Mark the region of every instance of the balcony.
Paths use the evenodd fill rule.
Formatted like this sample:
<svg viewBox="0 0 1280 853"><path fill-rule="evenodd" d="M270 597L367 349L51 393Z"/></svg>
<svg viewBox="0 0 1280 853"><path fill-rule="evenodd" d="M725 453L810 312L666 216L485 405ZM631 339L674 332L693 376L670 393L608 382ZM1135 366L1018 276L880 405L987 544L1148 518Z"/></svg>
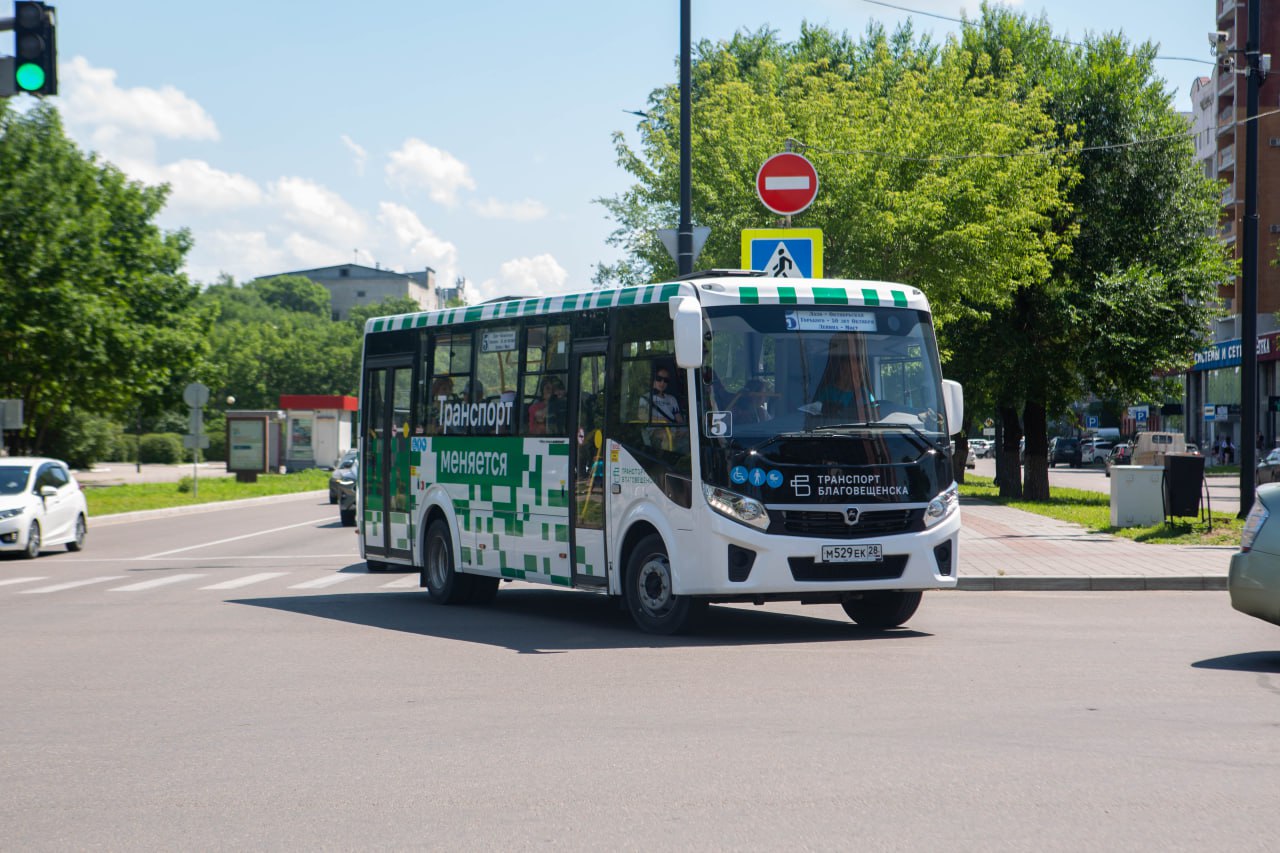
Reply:
<svg viewBox="0 0 1280 853"><path fill-rule="evenodd" d="M1226 245L1230 245L1234 243L1237 238L1234 219L1223 222L1218 229L1218 235L1219 241Z"/></svg>
<svg viewBox="0 0 1280 853"><path fill-rule="evenodd" d="M1221 149L1218 154L1218 166L1219 172L1231 170L1235 163L1235 143Z"/></svg>
<svg viewBox="0 0 1280 853"><path fill-rule="evenodd" d="M1234 103L1221 111L1216 118L1217 131L1220 136L1226 133L1233 133L1235 129L1236 117Z"/></svg>
<svg viewBox="0 0 1280 853"><path fill-rule="evenodd" d="M1234 190L1234 186L1229 186L1222 192L1221 199L1222 206L1227 206L1234 205L1236 201Z"/></svg>
<svg viewBox="0 0 1280 853"><path fill-rule="evenodd" d="M1220 23L1224 18L1233 17L1238 5L1237 0L1220 0L1217 4L1217 18Z"/></svg>
<svg viewBox="0 0 1280 853"><path fill-rule="evenodd" d="M1235 92L1237 74L1233 72L1229 73L1221 71L1217 75L1217 93L1219 97L1228 96L1233 97Z"/></svg>

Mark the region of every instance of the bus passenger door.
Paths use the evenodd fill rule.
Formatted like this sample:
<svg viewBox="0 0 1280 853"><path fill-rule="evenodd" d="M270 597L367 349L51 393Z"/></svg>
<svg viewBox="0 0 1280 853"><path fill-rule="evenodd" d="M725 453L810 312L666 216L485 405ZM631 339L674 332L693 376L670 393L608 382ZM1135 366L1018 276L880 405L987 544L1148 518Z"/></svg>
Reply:
<svg viewBox="0 0 1280 853"><path fill-rule="evenodd" d="M607 582L605 538L605 472L607 467L603 455L607 445L605 433L605 345L601 343L575 351L571 364L576 398L573 402L570 434L571 528L572 579L575 586L605 586Z"/></svg>
<svg viewBox="0 0 1280 853"><path fill-rule="evenodd" d="M411 558L413 541L409 422L412 386L412 364L398 359L390 364L384 360L371 361L364 378L361 420L360 520L366 555Z"/></svg>

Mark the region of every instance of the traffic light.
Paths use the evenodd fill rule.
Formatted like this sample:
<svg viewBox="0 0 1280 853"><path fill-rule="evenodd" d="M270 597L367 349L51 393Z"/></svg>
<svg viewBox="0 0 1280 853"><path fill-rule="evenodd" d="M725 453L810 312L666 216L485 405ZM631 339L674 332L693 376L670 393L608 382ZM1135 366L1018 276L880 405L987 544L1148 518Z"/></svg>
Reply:
<svg viewBox="0 0 1280 853"><path fill-rule="evenodd" d="M14 18L15 42L14 79L16 91L41 96L57 94L55 19L55 8L44 3L27 0L16 0Z"/></svg>

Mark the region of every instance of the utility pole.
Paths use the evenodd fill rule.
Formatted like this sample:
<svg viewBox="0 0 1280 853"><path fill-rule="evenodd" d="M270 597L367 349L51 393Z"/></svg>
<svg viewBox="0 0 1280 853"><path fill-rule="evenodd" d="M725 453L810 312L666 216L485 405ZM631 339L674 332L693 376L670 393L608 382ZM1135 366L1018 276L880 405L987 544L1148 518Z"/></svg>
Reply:
<svg viewBox="0 0 1280 853"><path fill-rule="evenodd" d="M1256 432L1258 428L1257 345L1258 230L1257 187L1259 91L1269 63L1269 56L1264 59L1260 52L1260 0L1247 0L1248 31L1245 50L1247 86L1246 118L1245 207L1243 226L1241 317L1241 422L1243 426L1240 444L1240 518L1246 517L1255 499Z"/></svg>
<svg viewBox="0 0 1280 853"><path fill-rule="evenodd" d="M693 230L691 219L691 0L681 0L680 116L680 215L677 237L677 258L678 274L682 276L693 272Z"/></svg>

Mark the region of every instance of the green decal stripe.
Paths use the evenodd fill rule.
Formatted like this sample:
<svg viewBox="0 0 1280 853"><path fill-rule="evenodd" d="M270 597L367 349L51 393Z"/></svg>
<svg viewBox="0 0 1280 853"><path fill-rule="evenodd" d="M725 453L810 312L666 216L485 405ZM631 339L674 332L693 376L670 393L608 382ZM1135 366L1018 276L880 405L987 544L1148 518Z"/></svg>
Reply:
<svg viewBox="0 0 1280 853"><path fill-rule="evenodd" d="M798 300L796 288L792 287L786 287L780 286L778 290L780 304L798 304Z"/></svg>
<svg viewBox="0 0 1280 853"><path fill-rule="evenodd" d="M876 306L880 305L880 300L879 295L876 290L864 288L862 291L863 300L866 305L871 306Z"/></svg>
<svg viewBox="0 0 1280 853"><path fill-rule="evenodd" d="M759 292L757 287L743 287L740 291L740 299L743 304L759 304Z"/></svg>
<svg viewBox="0 0 1280 853"><path fill-rule="evenodd" d="M618 300L618 305L634 305L640 289L636 287L630 287L622 290L619 295Z"/></svg>
<svg viewBox="0 0 1280 853"><path fill-rule="evenodd" d="M907 305L907 296L904 292L895 290L891 292L894 304L897 307L901 307L905 308Z"/></svg>
<svg viewBox="0 0 1280 853"><path fill-rule="evenodd" d="M504 567L500 570L501 576L510 578L524 580L526 574L525 570Z"/></svg>
<svg viewBox="0 0 1280 853"><path fill-rule="evenodd" d="M680 293L681 285L673 283L662 286L659 302L666 302Z"/></svg>
<svg viewBox="0 0 1280 853"><path fill-rule="evenodd" d="M596 301L595 307L608 307L613 304L613 300L616 294L616 291L605 291L600 293Z"/></svg>
<svg viewBox="0 0 1280 853"><path fill-rule="evenodd" d="M844 288L828 287L813 287L813 295L815 304L828 305L847 305L849 301L847 293Z"/></svg>
<svg viewBox="0 0 1280 853"><path fill-rule="evenodd" d="M563 586L567 587L571 586L571 582L570 578L551 574L550 579L553 585Z"/></svg>

